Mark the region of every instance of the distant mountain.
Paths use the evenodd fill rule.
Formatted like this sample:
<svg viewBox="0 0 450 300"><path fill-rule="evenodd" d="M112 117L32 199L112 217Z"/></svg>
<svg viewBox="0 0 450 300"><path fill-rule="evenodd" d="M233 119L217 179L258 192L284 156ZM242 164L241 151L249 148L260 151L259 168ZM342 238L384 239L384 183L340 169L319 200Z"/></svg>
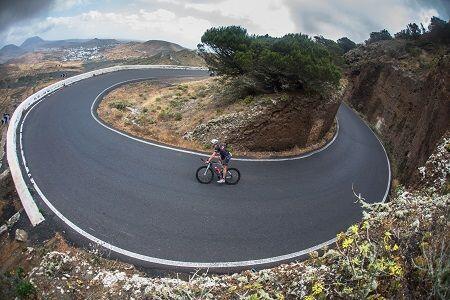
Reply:
<svg viewBox="0 0 450 300"><path fill-rule="evenodd" d="M81 46L89 48L97 47L101 48L103 47L107 47L117 45L122 43L117 40L113 39L101 39L96 38L89 40L82 43L81 42Z"/></svg>
<svg viewBox="0 0 450 300"><path fill-rule="evenodd" d="M41 38L37 36L33 36L25 40L20 46L20 48L25 49L33 49L37 48L46 42Z"/></svg>
<svg viewBox="0 0 450 300"><path fill-rule="evenodd" d="M0 63L2 63L7 61L10 59L15 58L25 53L26 53L26 51L19 47L13 44L10 44L5 46L0 49Z"/></svg>
<svg viewBox="0 0 450 300"><path fill-rule="evenodd" d="M23 54L30 55L34 52L42 56L40 59L61 60L66 60L68 56L80 60L85 60L85 55L95 55L103 60L131 60L142 61L142 63L153 63L199 65L204 65L204 61L198 56L196 52L183 47L175 43L159 40L151 40L144 42L138 42L134 41L130 42L120 41L113 39L75 39L48 41L36 36L27 39L22 43L20 47L13 45L8 45L0 49L0 64L13 59L26 57ZM81 51L80 47L84 47L83 51ZM87 49L92 49L86 52Z"/></svg>
<svg viewBox="0 0 450 300"><path fill-rule="evenodd" d="M149 52L151 51L155 52L170 51L180 51L185 49L185 48L177 44L170 42L159 40L150 40L141 44L145 49L145 50Z"/></svg>
<svg viewBox="0 0 450 300"><path fill-rule="evenodd" d="M157 55L161 53L176 52L187 49L175 43L165 41L157 40L150 40L145 42L131 42L119 45L115 47L109 49L105 51L105 56L109 59L125 59L136 58L151 57Z"/></svg>
<svg viewBox="0 0 450 300"><path fill-rule="evenodd" d="M99 47L99 48L117 45L122 43L114 39L100 39L96 38L92 39L73 39L61 40L47 41L37 36L35 36L25 40L20 47L27 51L31 51L47 49L58 48L71 48L84 47L88 48Z"/></svg>

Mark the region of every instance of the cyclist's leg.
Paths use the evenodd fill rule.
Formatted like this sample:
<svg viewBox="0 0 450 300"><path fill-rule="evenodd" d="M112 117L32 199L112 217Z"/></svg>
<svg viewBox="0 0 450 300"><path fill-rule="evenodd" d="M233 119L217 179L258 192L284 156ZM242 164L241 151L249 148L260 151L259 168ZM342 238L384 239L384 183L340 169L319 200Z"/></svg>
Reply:
<svg viewBox="0 0 450 300"><path fill-rule="evenodd" d="M230 161L231 158L230 157L226 157L223 162L223 177L225 180L227 173L228 169L228 165Z"/></svg>

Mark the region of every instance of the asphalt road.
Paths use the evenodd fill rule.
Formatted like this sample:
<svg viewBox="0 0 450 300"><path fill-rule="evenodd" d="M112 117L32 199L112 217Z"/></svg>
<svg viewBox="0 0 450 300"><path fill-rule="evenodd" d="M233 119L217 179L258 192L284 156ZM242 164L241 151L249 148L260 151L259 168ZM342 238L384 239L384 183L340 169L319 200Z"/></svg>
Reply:
<svg viewBox="0 0 450 300"><path fill-rule="evenodd" d="M36 183L55 208L78 227L101 240L131 252L162 259L186 262L231 262L263 259L300 251L332 239L336 234L361 218L361 209L353 197L352 185L370 202L383 201L389 182L389 167L383 147L372 132L351 109L342 105L338 113L340 128L337 139L324 151L302 159L287 161L232 161L232 166L240 169L242 177L238 185L200 184L195 180L195 171L201 164L198 156L149 145L126 137L101 126L90 114L91 105L98 94L108 87L125 80L149 77L204 76L206 72L181 70L153 70L149 69L114 72L84 80L48 96L30 112L24 124L23 141L24 153L31 173Z"/></svg>

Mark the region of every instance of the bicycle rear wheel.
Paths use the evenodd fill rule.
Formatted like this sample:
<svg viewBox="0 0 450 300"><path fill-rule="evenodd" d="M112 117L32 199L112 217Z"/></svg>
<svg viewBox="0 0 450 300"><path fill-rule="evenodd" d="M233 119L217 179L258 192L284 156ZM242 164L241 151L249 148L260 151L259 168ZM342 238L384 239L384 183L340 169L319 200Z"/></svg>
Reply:
<svg viewBox="0 0 450 300"><path fill-rule="evenodd" d="M238 169L234 168L229 168L227 171L227 175L225 179L226 184L233 185L237 184L239 182L240 178L240 172Z"/></svg>
<svg viewBox="0 0 450 300"><path fill-rule="evenodd" d="M199 167L196 172L196 177L199 182L203 184L206 184L210 183L213 179L213 173L211 169L207 169L206 165L205 166Z"/></svg>

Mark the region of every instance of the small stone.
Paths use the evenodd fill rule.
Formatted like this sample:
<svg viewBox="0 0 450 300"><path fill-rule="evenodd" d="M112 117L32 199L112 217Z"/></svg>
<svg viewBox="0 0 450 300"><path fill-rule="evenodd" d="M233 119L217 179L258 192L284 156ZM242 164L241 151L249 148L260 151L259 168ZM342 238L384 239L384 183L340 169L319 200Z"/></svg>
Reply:
<svg viewBox="0 0 450 300"><path fill-rule="evenodd" d="M5 224L1 226L0 229L0 234L2 234L7 231L7 225Z"/></svg>
<svg viewBox="0 0 450 300"><path fill-rule="evenodd" d="M19 211L13 215L7 222L8 223L6 223L8 227L11 227L19 220L20 216L20 211Z"/></svg>
<svg viewBox="0 0 450 300"><path fill-rule="evenodd" d="M24 230L20 229L16 229L15 235L15 239L19 241L24 242L28 240L28 233Z"/></svg>

